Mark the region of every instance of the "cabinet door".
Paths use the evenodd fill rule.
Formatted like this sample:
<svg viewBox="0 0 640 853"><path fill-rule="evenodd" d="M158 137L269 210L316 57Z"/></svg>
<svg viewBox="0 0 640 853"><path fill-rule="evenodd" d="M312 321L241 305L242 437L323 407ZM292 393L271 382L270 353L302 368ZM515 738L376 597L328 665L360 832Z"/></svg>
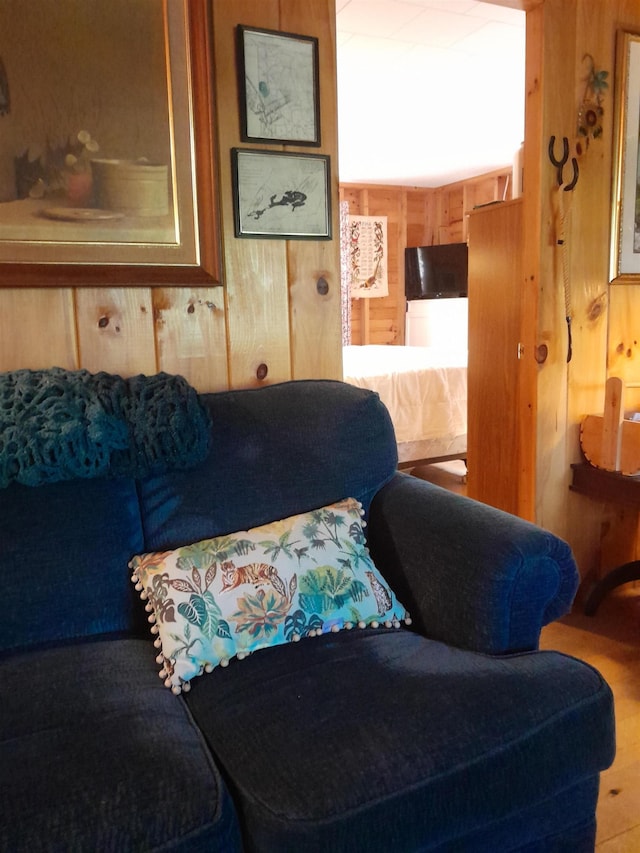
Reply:
<svg viewBox="0 0 640 853"><path fill-rule="evenodd" d="M519 444L518 404L520 315L522 283L522 205L520 199L476 210L469 216L469 297L468 430L467 456L469 496L518 515L518 492L520 459Z"/></svg>

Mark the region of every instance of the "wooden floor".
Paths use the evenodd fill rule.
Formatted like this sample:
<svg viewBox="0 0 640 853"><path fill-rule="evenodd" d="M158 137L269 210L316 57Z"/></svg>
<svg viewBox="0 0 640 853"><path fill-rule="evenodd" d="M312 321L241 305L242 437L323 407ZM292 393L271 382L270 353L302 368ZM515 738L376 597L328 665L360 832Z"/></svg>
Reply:
<svg viewBox="0 0 640 853"><path fill-rule="evenodd" d="M601 604L595 616L585 617L578 603L571 614L543 629L541 641L541 648L558 650L586 661L598 669L612 688L615 700L617 754L613 766L602 774L597 814L598 826L596 846L597 853L640 853L640 581L616 589ZM414 469L414 474L458 493L465 493L464 470L461 463L444 463Z"/></svg>
<svg viewBox="0 0 640 853"><path fill-rule="evenodd" d="M588 662L599 670L612 688L615 700L617 754L613 766L602 774L597 814L598 826L596 849L598 853L639 853L640 849L640 583L625 585L612 593L604 600L594 617L586 617L577 606L573 613L543 629L541 647L565 652Z"/></svg>
<svg viewBox="0 0 640 853"><path fill-rule="evenodd" d="M419 478L427 480L443 487L449 490L462 494L466 494L466 463L462 460L450 460L452 461L420 466L411 470L411 474Z"/></svg>

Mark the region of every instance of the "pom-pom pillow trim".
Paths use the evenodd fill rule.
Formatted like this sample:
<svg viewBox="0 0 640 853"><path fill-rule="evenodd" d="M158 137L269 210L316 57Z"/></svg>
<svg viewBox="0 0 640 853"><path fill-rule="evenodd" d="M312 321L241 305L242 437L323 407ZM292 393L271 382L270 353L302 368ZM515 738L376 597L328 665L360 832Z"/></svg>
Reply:
<svg viewBox="0 0 640 853"><path fill-rule="evenodd" d="M226 666L233 657L241 659L254 651L330 632L357 627L399 627L401 621L410 622L405 610L375 566L366 547L362 505L352 497L338 503L248 530L205 540L169 551L137 555L131 559L132 580L146 605L159 654L157 658L165 685L177 693L189 687L190 679L217 666Z"/></svg>

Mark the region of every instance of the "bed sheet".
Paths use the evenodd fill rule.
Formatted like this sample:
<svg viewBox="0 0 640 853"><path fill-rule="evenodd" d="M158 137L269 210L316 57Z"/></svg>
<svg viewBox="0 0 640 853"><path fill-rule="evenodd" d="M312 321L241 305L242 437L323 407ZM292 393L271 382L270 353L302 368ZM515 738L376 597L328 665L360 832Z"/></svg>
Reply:
<svg viewBox="0 0 640 853"><path fill-rule="evenodd" d="M467 412L467 350L458 348L362 345L343 347L343 379L350 384L376 391L389 410L398 441L400 461L458 455L463 456L466 450Z"/></svg>

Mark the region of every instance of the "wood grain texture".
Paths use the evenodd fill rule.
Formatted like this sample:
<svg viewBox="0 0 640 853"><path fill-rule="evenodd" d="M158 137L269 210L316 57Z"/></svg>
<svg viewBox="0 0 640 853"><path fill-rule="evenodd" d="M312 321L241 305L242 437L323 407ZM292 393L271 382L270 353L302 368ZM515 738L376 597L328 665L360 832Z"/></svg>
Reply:
<svg viewBox="0 0 640 853"><path fill-rule="evenodd" d="M605 598L594 617L584 616L577 607L572 613L542 630L540 648L556 650L583 660L598 669L613 691L616 723L616 755L612 766L602 773L596 816L597 820L596 853L636 853L640 848L640 696L637 691L640 680L640 645L637 628L640 623L640 587L637 583L626 585Z"/></svg>
<svg viewBox="0 0 640 853"><path fill-rule="evenodd" d="M129 288L124 277L120 287L85 287L81 277L73 281L76 287L0 288L0 369L61 367L111 371L127 375L163 370L181 373L201 391L258 385L298 377L341 378L340 331L336 78L335 57L335 0L280 2L276 0L236 0L211 4L214 30L204 18L198 19L197 36L207 48L215 41L214 98L204 100L197 92L197 106L210 125L200 142L211 146L209 169L219 181L218 192L203 199L206 206L220 207L222 219L221 247L226 288L171 285ZM234 27L239 23L276 30L291 30L319 37L322 146L319 150L332 158L333 241L242 240L234 237L230 149L241 145ZM329 285L328 293L320 294L315 285L321 276ZM205 225L216 220L206 214Z"/></svg>
<svg viewBox="0 0 640 853"><path fill-rule="evenodd" d="M626 406L628 410L640 411L640 347L640 284L638 285L614 285L609 287L609 329L607 347L607 362L609 375L617 376L626 383Z"/></svg>
<svg viewBox="0 0 640 853"><path fill-rule="evenodd" d="M619 423L617 433L613 429L613 417L608 428L607 419L599 415L586 415L582 422L580 430L580 442L584 456L588 462L597 467L609 471L616 471L627 476L636 476L640 474L640 423L629 420L624 420Z"/></svg>
<svg viewBox="0 0 640 853"><path fill-rule="evenodd" d="M538 306L540 282L539 255L542 229L540 176L542 163L539 128L542 122L544 90L542 85L543 29L543 16L540 8L527 14L526 23L525 102L525 143L523 155L523 224L521 298L519 341L521 347L520 378L517 401L518 413L517 422L519 453L519 468L516 474L519 481L519 502L522 517L532 521L536 519L536 478L537 474L538 362L541 352L538 348Z"/></svg>
<svg viewBox="0 0 640 853"><path fill-rule="evenodd" d="M71 370L79 367L74 316L73 291L69 288L36 288L32 289L18 288L0 288L0 371L11 371L21 369L43 369L53 366Z"/></svg>
<svg viewBox="0 0 640 853"><path fill-rule="evenodd" d="M580 457L579 424L584 415L598 411L608 375L625 380L628 408L640 410L640 357L640 285L607 285L613 132L613 89L605 95L604 132L580 162L580 179L571 201L568 250L572 300L572 361L566 365L566 323L553 237L552 199L556 175L546 153L550 136L572 138L585 83L585 52L614 79L616 30L640 31L640 7L637 0L546 0L527 14L526 124L522 307L519 339L524 349L517 395L519 462L512 474L518 478L520 513L569 539L584 575L590 571L600 547L600 526L609 524L609 511L568 491L569 464ZM286 20L299 31L320 37L323 151L332 157L334 180L339 180L337 153L329 136L335 132L335 8L332 0L227 0L210 4L214 15L215 113L219 202L224 218L222 243L224 291L217 288L172 293L172 284L141 290L139 297L114 298L118 288L106 289L109 327L98 327L100 305L88 298L82 281L51 288L0 288L0 370L48 366L109 368L116 366L131 374L173 364L193 376L200 387L255 385L296 376L332 374L340 360L337 304L313 292L318 273L326 275L330 295L340 276L327 243L316 253L299 241L240 240L233 236L230 148L240 144L234 28L237 23L280 29ZM442 220L442 210L460 217L450 186L446 206L439 191L415 188L341 187L342 196L356 207L368 195L386 200L397 217L396 256L400 265L402 233L408 245L427 245L463 232L473 191L465 183L461 220ZM402 292L388 301L388 310L367 308L367 332L372 342L402 343L405 323L399 324ZM205 321L211 294L225 314ZM196 353L200 333L212 349L203 359ZM194 299L195 315L183 316L186 293ZM354 311L354 340L359 343L360 316ZM267 377L258 380L257 371L266 363ZM122 332L113 334L112 315ZM478 186L474 203L484 203ZM405 193L401 201L392 201L393 193ZM396 285L400 292L402 277L398 269Z"/></svg>
<svg viewBox="0 0 640 853"><path fill-rule="evenodd" d="M130 376L140 373L148 375L157 372L151 292L150 288L93 288L78 288L75 294L79 358L81 366L91 372L105 371L123 376Z"/></svg>
<svg viewBox="0 0 640 853"><path fill-rule="evenodd" d="M291 0L281 6L281 29L288 32L310 34L318 38L318 54L320 70L321 144L320 151L331 156L331 206L334 237L332 241L289 241L287 245L287 276L290 302L291 366L292 378L342 378L340 270L338 142L337 116L336 39L335 0L315 0L314 4L305 0ZM324 284L317 285L321 278L328 288L324 294Z"/></svg>
<svg viewBox="0 0 640 853"><path fill-rule="evenodd" d="M244 387L287 380L297 376L319 376L341 379L340 312L339 288L340 284L337 166L337 106L335 60L335 5L333 0L320 0L312 4L291 0L285 4L272 0L238 0L233 3L215 3L213 7L214 21L216 85L220 152L220 192L227 312L229 380L231 387ZM236 28L238 24L315 36L319 41L322 146L316 152L330 155L334 165L331 191L333 240L329 242L235 238L230 150L235 147L249 147L241 141L237 109L239 95L237 81ZM312 298L309 286L321 273L330 286L331 298ZM307 348L302 344L311 328L317 329ZM285 150L282 145L273 145L268 150ZM286 150L311 150L289 146ZM318 342L318 329L325 336Z"/></svg>
<svg viewBox="0 0 640 853"><path fill-rule="evenodd" d="M495 171L439 188L424 188L361 184L345 184L340 186L340 200L348 202L350 215L378 215L387 217L387 229L389 264L389 296L380 298L354 300L352 307L352 344L404 344L406 305L404 286L404 249L408 247L467 241L469 212L477 205L482 205L502 199L510 177L510 168Z"/></svg>
<svg viewBox="0 0 640 853"><path fill-rule="evenodd" d="M228 371L226 342L224 289L218 288L202 289L176 288L158 288L153 290L152 296L158 370L182 375L200 392L210 392L228 388Z"/></svg>
<svg viewBox="0 0 640 853"><path fill-rule="evenodd" d="M340 282L335 277L334 255L335 249L334 244L313 244L307 243L296 246L294 251L289 245L288 271L291 320L291 374L293 379L322 378L342 378L340 313L341 309ZM327 248L325 257L322 251L322 245Z"/></svg>
<svg viewBox="0 0 640 853"><path fill-rule="evenodd" d="M568 412L567 407L568 368L567 363L568 342L560 248L557 243L559 233L554 201L558 195L556 171L549 159L548 146L551 135L556 137L556 152L564 136L573 139L577 117L573 83L576 66L575 20L577 0L552 1L543 5L540 78L542 86L542 107L531 143L535 147L539 163L539 180L534 189L535 200L528 196L525 188L525 205L537 202L536 216L541 216L537 262L533 264L538 284L538 308L536 349L530 356L538 360L536 453L536 521L559 535L566 529L567 500L569 476L567 449ZM578 202L574 194L563 193L562 198L566 210L570 205L573 213ZM525 170L525 187L529 186L529 179ZM558 85L559 80L567 81L565 85Z"/></svg>
<svg viewBox="0 0 640 853"><path fill-rule="evenodd" d="M520 328L522 257L522 204L519 199L506 203L477 210L470 215L469 230L469 332L467 459L469 496L515 514L519 514L519 457L517 401L519 383L518 338Z"/></svg>
<svg viewBox="0 0 640 853"><path fill-rule="evenodd" d="M279 29L279 3L275 0L238 0L238 2L213 4L213 13L216 91L218 106L218 135L220 150L220 198L222 229L224 273L227 295L227 311L229 359L229 380L232 387L257 385L265 381L282 381L290 378L288 302L286 284L286 250L284 241L241 239L234 236L233 195L230 150L241 145L239 117L239 97L236 46L236 26L242 24L275 30ZM263 380L257 379L257 372L261 365L266 365L268 371Z"/></svg>
<svg viewBox="0 0 640 853"><path fill-rule="evenodd" d="M526 368L538 371L535 399L536 447L535 521L570 541L584 577L598 564L601 529L609 510L568 491L569 464L580 459L579 424L587 414L601 412L607 375L621 376L627 385L640 379L636 350L639 310L637 286L608 286L609 232L613 146L613 88L605 94L603 132L579 157L580 178L574 192L563 194L566 244L562 251L557 247L557 186L555 170L548 159L549 138L556 136L556 153L564 136L575 145L577 109L583 97L589 64L584 55L590 53L598 70L608 70L611 85L615 66L615 35L619 27L634 31L640 27L640 6L632 0L549 0L527 15L527 116L525 158L525 326L522 333L525 350L532 352ZM563 250L569 270L572 356L567 364L567 329L562 270ZM640 408L640 390L628 388L627 405ZM534 363L544 348L546 359ZM535 324L535 339L530 338Z"/></svg>
<svg viewBox="0 0 640 853"><path fill-rule="evenodd" d="M604 412L602 431L602 441L601 445L603 466L609 470L620 471L620 458L622 446L622 426L624 418L624 383L617 377L610 377L606 383L605 389Z"/></svg>
<svg viewBox="0 0 640 853"><path fill-rule="evenodd" d="M571 284L573 355L568 369L566 457L569 463L581 461L581 453L576 441L576 426L586 413L602 411L605 383L607 376L607 345L609 314L607 277L608 269L608 241L603 239L609 228L611 182L611 125L613 113L612 89L606 94L603 139L591 141L584 153L578 157L580 172L579 185L573 193L568 230ZM583 60L584 52L590 52L599 68L608 68L609 41L611 30L607 19L611 12L606 3L591 3L579 2L576 8L574 91L574 105L582 101L588 63ZM564 481L558 480L557 488L566 500L566 525L563 532L574 548L582 573L588 575L601 561L602 543L598 541L598 532L605 529L592 502L586 505L574 495L563 491Z"/></svg>

